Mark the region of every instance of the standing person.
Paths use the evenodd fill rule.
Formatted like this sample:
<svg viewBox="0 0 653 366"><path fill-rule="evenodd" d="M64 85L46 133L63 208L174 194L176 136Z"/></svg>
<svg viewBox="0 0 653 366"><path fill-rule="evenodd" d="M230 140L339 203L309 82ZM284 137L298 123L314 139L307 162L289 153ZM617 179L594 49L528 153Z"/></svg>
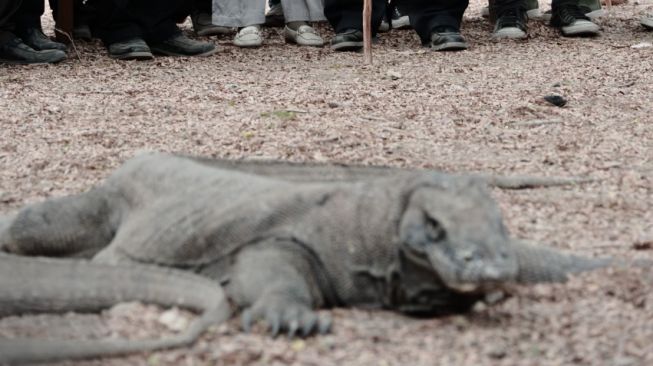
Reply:
<svg viewBox="0 0 653 366"><path fill-rule="evenodd" d="M93 34L101 39L107 47L110 57L123 60L134 59L152 59L154 54L173 56L207 56L216 52L215 44L188 39L175 24L180 14L188 15L190 11L184 0L88 0L87 4L92 7L94 12L90 24Z"/></svg>
<svg viewBox="0 0 653 366"><path fill-rule="evenodd" d="M357 51L363 48L363 29L362 18L363 0L324 0L324 14L336 33L331 43L331 48L336 51ZM388 6L387 0L372 0L372 20L371 24L372 36L375 36L386 14Z"/></svg>
<svg viewBox="0 0 653 366"><path fill-rule="evenodd" d="M448 51L463 50L468 47L466 42L460 33L460 28L463 14L468 5L468 0L401 0L396 2L409 17L410 24L420 37L422 44L436 51ZM363 0L325 0L325 14L337 34L332 41L332 49L339 51L351 51L360 50L363 45L362 22L362 14ZM375 34L386 10L386 0L372 0L372 29Z"/></svg>
<svg viewBox="0 0 653 366"><path fill-rule="evenodd" d="M228 34L232 32L232 28L223 27L213 24L212 19L212 0L193 0L193 3L191 13L191 19L195 33L199 36L208 36Z"/></svg>
<svg viewBox="0 0 653 366"><path fill-rule="evenodd" d="M51 63L59 62L66 58L65 45L52 41L44 35L41 29L40 16L43 11L39 12L45 4L41 0L39 9L39 0L1 0L0 5L0 63L13 64L28 64Z"/></svg>
<svg viewBox="0 0 653 366"><path fill-rule="evenodd" d="M215 24L227 27L238 27L239 30L234 39L234 45L241 47L258 47L262 45L263 41L260 28L265 22L265 0L214 0L213 9L214 13L213 20ZM324 20L322 0L281 0L285 23L284 34L286 42L304 46L322 46L324 41L309 23Z"/></svg>

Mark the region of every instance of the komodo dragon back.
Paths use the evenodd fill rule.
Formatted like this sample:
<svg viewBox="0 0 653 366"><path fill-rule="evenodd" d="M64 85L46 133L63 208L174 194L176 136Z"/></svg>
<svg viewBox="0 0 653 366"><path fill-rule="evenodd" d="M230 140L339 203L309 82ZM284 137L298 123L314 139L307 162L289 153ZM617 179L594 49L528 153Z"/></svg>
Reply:
<svg viewBox="0 0 653 366"><path fill-rule="evenodd" d="M141 301L166 306L180 306L203 312L202 316L197 319L183 332L168 338L140 340L66 340L0 339L0 365L9 365L112 356L190 345L210 326L226 320L230 315L230 309L222 289L212 281L189 273L149 266L115 266L76 260L29 258L0 254L0 316L17 315L28 313L77 311L95 311L125 301Z"/></svg>

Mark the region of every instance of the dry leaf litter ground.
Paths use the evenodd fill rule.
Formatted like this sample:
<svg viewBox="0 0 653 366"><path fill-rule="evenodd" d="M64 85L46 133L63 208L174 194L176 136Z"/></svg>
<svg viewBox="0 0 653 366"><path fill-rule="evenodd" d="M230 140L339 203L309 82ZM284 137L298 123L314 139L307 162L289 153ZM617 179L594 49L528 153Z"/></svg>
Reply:
<svg viewBox="0 0 653 366"><path fill-rule="evenodd" d="M596 39L564 39L541 21L530 21L530 39L525 42L492 42L490 25L478 15L483 3L474 0L462 27L472 49L457 53L433 53L421 48L413 31L385 33L375 48L375 66L363 67L361 54L336 54L327 49L307 49L284 45L279 29L266 30L266 46L256 50L236 49L227 37L216 40L222 52L205 59L159 58L151 62L117 62L109 59L100 44L77 42L80 60L70 51L71 59L58 66L0 67L0 211L8 211L26 203L86 190L139 150L161 150L234 158L260 156L296 160L320 160L437 168L454 172L480 171L507 174L594 176L599 181L581 186L521 191L495 191L511 231L517 236L587 255L612 255L631 258L653 258L653 48L631 46L653 41L653 32L645 32L638 24L639 15L653 9L651 0L618 6L600 21L604 34ZM611 270L581 276L564 285L544 285L526 289L501 304L466 315L432 319L413 319L387 312L337 309L333 335L302 340L271 339L261 331L248 335L238 332L237 320L217 328L191 348L123 358L73 363L77 365L275 365L653 365L653 275L650 270ZM71 314L5 318L0 321L0 336L40 335L56 337L157 336L183 325L190 315L138 304L122 304L100 316ZM545 104L541 98L555 92L570 100L564 109ZM327 39L332 35L326 27L319 28ZM52 32L52 22L46 19L46 30Z"/></svg>

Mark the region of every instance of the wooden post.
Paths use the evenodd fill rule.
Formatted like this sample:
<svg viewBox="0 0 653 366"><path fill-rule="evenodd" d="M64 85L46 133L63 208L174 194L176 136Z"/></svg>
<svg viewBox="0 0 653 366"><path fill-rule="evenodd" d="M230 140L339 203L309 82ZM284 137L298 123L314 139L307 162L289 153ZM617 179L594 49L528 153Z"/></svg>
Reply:
<svg viewBox="0 0 653 366"><path fill-rule="evenodd" d="M56 23L56 28L55 32L57 40L64 43L70 43L72 40L72 36L74 24L74 0L59 0L58 11Z"/></svg>
<svg viewBox="0 0 653 366"><path fill-rule="evenodd" d="M364 60L365 64L372 65L372 48L371 29L372 7L372 0L364 0L363 13L363 34L364 56Z"/></svg>

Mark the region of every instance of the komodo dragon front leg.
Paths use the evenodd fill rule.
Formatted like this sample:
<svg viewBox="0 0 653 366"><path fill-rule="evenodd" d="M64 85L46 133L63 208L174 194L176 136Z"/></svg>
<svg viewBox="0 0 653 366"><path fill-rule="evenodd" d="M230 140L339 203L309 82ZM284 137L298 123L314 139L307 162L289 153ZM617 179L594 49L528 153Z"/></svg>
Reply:
<svg viewBox="0 0 653 366"><path fill-rule="evenodd" d="M321 276L319 265L310 262L310 253L305 253L294 241L279 239L268 239L257 245L247 247L239 253L232 271L230 282L225 288L230 297L244 309L241 319L243 330L249 331L253 323L259 320L264 321L272 335L276 335L280 332L287 332L290 337L300 334L306 336L316 333L328 333L331 326L331 319L326 316L319 317L312 309L324 307L328 301L324 294L328 292L328 284Z"/></svg>

